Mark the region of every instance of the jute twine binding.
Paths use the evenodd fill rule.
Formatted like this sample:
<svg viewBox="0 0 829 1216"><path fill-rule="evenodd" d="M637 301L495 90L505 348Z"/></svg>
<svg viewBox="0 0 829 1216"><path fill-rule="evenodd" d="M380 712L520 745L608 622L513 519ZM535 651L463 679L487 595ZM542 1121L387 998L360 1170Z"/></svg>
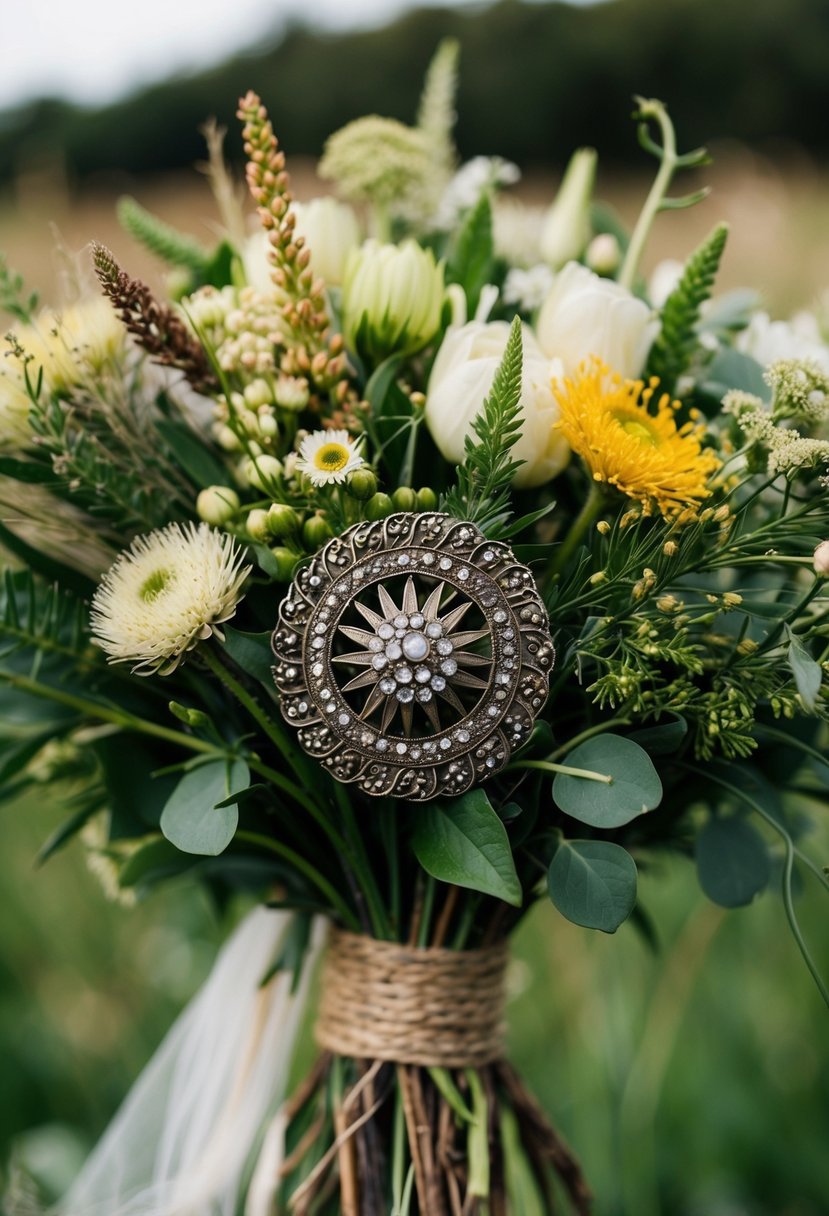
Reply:
<svg viewBox="0 0 829 1216"><path fill-rule="evenodd" d="M323 968L316 1038L321 1047L343 1056L433 1067L475 1067L503 1057L504 978L508 954L506 943L471 951L409 947L333 929Z"/></svg>

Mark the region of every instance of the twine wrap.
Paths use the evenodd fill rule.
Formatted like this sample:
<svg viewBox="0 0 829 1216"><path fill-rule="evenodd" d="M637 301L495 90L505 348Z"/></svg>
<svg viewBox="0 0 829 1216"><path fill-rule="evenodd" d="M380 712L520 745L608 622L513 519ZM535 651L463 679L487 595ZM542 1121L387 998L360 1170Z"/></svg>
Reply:
<svg viewBox="0 0 829 1216"><path fill-rule="evenodd" d="M465 1068L487 1064L503 1057L504 978L508 956L506 941L478 950L460 951L438 948L415 948L333 929L324 963L316 1036L318 1044L337 1055L433 1067Z"/></svg>

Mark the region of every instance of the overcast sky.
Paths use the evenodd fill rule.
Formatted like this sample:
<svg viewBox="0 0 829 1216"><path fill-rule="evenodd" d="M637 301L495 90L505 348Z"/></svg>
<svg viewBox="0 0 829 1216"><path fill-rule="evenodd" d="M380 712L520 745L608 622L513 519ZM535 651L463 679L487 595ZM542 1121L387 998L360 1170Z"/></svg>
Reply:
<svg viewBox="0 0 829 1216"><path fill-rule="evenodd" d="M0 0L0 24L3 54L0 75L0 110L36 96L56 95L91 104L107 101L178 70L191 70L223 59L229 52L253 45L258 37L271 35L292 18L336 28L378 25L403 10L415 6L415 0ZM468 7L477 0L416 0L419 4L434 3Z"/></svg>

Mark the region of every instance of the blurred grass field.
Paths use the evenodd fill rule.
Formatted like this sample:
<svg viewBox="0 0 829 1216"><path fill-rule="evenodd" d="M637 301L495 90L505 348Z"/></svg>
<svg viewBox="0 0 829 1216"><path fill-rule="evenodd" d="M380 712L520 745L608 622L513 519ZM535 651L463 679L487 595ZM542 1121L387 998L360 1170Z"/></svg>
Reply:
<svg viewBox="0 0 829 1216"><path fill-rule="evenodd" d="M829 1061L825 1010L788 932L780 899L771 891L746 910L723 914L700 895L690 865L673 862L643 875L642 894L657 928L661 947L655 952L626 924L613 939L576 929L547 906L537 908L517 938L510 1022L513 1057L581 1157L597 1192L596 1216L822 1216L829 1212ZM178 1011L206 974L224 930L203 895L186 884L175 885L132 910L108 902L76 845L35 869L36 849L63 818L59 806L32 799L0 808L0 1161L15 1142L60 1185L101 1130ZM693 211L661 216L649 254L650 267L664 256L684 256L721 217L733 224L721 285L755 287L776 316L809 304L829 283L829 178L804 162L778 166L733 148L706 175L715 188L711 199ZM133 271L159 283L159 268L116 227L113 199L127 191L167 220L207 240L215 220L206 186L196 177L106 183L77 197L64 194L55 176L18 182L15 195L0 201L0 248L47 301L54 299L60 272L50 220L70 252L95 239L110 245ZM805 934L827 965L826 900L810 885L799 904ZM634 218L646 180L600 180L600 192L629 220ZM526 197L542 202L556 183L535 177L526 184ZM811 851L819 862L829 857L829 825L821 824ZM296 175L300 197L313 193L314 181L302 168Z"/></svg>

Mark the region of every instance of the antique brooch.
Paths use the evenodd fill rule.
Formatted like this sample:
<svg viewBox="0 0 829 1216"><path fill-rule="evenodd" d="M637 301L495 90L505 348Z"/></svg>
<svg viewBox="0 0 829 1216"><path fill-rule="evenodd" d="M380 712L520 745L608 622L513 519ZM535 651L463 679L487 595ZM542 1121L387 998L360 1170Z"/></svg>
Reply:
<svg viewBox="0 0 829 1216"><path fill-rule="evenodd" d="M497 772L527 738L547 695L554 654L547 616L530 570L518 562L507 544L487 540L476 526L439 513L399 513L376 522L358 524L332 540L299 572L282 604L272 642L276 662L273 670L284 718L298 730L301 745L340 781L356 783L366 793L418 800L458 795Z"/></svg>

